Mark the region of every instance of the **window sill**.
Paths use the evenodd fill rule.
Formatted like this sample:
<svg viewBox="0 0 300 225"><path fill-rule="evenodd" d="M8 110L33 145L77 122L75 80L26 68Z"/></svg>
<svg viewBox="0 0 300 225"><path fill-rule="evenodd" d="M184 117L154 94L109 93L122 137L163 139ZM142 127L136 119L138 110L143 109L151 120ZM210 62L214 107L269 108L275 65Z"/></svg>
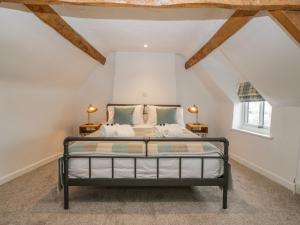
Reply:
<svg viewBox="0 0 300 225"><path fill-rule="evenodd" d="M232 128L233 131L235 131L248 134L260 137L271 140L274 139L273 137L267 134L264 134L251 131L243 129L236 128Z"/></svg>

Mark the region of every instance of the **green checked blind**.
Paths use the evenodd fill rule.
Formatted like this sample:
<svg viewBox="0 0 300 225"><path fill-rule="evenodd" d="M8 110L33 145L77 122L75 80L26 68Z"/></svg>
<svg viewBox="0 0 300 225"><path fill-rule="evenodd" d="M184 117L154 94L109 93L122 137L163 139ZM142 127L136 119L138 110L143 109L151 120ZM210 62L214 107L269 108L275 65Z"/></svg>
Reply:
<svg viewBox="0 0 300 225"><path fill-rule="evenodd" d="M244 83L240 83L238 91L238 95L241 102L245 102L260 101L265 101L265 100L256 89L252 86L250 82L242 82Z"/></svg>

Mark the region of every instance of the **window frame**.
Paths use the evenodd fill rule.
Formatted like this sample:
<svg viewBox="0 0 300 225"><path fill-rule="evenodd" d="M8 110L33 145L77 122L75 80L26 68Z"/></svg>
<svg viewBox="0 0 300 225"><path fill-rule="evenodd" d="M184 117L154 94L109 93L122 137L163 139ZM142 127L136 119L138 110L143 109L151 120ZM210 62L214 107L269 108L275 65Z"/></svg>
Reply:
<svg viewBox="0 0 300 225"><path fill-rule="evenodd" d="M267 101L258 101L260 102L259 109L259 123L258 125L250 124L248 123L249 115L249 103L251 102L243 102L242 105L242 118L241 129L242 129L254 132L266 134L270 133L270 126L265 126L264 122L265 106L265 102Z"/></svg>

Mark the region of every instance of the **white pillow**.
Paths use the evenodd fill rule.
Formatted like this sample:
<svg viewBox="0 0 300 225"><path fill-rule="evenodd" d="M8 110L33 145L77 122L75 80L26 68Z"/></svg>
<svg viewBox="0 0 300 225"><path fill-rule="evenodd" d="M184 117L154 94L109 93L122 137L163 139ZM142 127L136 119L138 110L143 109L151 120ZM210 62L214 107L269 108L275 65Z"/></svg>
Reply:
<svg viewBox="0 0 300 225"><path fill-rule="evenodd" d="M157 123L157 114L156 109L159 108L175 108L173 107L161 107L152 105L148 105L146 109L146 111L148 114L147 124L152 125L156 125ZM182 107L177 107L177 111L176 115L177 123L178 124L182 126L184 126L183 109Z"/></svg>
<svg viewBox="0 0 300 225"><path fill-rule="evenodd" d="M185 126L184 117L184 112L183 107L178 107L177 110L177 123L182 126Z"/></svg>
<svg viewBox="0 0 300 225"><path fill-rule="evenodd" d="M156 125L157 121L157 117L156 108L158 107L151 105L147 106L146 107L146 112L148 116L147 118L147 122L146 123L150 125Z"/></svg>
<svg viewBox="0 0 300 225"><path fill-rule="evenodd" d="M133 114L133 125L139 125L144 124L144 119L143 115L144 107L143 105L134 105L130 106L109 106L107 107L108 113L108 121L106 121L110 124L114 123L113 119L114 117L114 109L115 107L124 108L130 108L134 107L135 108Z"/></svg>

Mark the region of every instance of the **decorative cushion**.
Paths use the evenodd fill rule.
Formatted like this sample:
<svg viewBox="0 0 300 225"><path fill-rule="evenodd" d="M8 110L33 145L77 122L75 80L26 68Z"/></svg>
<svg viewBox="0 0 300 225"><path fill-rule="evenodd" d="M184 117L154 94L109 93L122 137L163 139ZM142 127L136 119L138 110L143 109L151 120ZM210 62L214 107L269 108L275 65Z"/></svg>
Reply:
<svg viewBox="0 0 300 225"><path fill-rule="evenodd" d="M127 108L123 108L115 107L114 110L114 123L121 124L127 124L132 125L133 123L133 113L135 108L133 107Z"/></svg>
<svg viewBox="0 0 300 225"><path fill-rule="evenodd" d="M177 122L177 108L158 108L156 109L157 115L157 124L176 124Z"/></svg>
<svg viewBox="0 0 300 225"><path fill-rule="evenodd" d="M158 124L157 121L157 114L156 109L166 109L175 108L173 107L161 107L153 105L147 105L145 109L147 114L147 120L145 120L147 124L151 125L155 125ZM185 126L183 115L183 108L181 107L176 107L177 111L177 115L176 122L178 125Z"/></svg>
<svg viewBox="0 0 300 225"><path fill-rule="evenodd" d="M135 108L133 114L133 125L139 125L144 124L144 116L143 112L144 110L144 106L142 105L133 105L131 106L109 106L107 107L108 115L108 121L106 121L110 124L114 123L114 109L115 107L122 108L130 108L134 107Z"/></svg>

